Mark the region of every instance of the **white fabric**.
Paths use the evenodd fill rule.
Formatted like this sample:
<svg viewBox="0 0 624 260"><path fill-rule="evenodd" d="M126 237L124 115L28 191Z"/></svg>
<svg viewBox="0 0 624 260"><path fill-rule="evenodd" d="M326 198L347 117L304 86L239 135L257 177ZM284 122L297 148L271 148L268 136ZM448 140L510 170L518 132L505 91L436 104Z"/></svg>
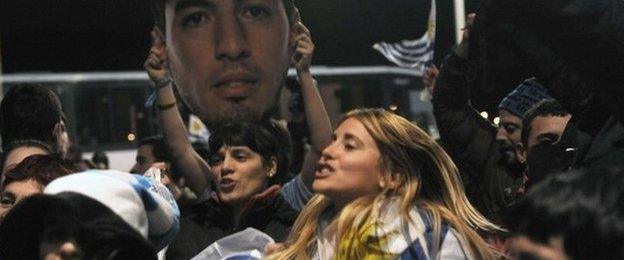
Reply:
<svg viewBox="0 0 624 260"><path fill-rule="evenodd" d="M86 196L103 204L119 216L143 236L153 242L157 250L163 249L177 233L179 226L179 219L180 213L174 198L165 186L152 179L137 175L111 170L91 170L69 175L53 180L43 191L47 194L56 194L64 192L73 192Z"/></svg>
<svg viewBox="0 0 624 260"><path fill-rule="evenodd" d="M266 246L275 242L270 236L254 228L249 227L244 230L222 238L216 241L190 260L217 259L238 259L259 259L263 256ZM233 256L239 256L238 258Z"/></svg>
<svg viewBox="0 0 624 260"><path fill-rule="evenodd" d="M432 258L429 255L427 241L425 234L427 227L417 207L414 206L410 211L409 215L412 221L405 221L399 217L400 208L398 199L392 199L383 204L378 211L380 214L379 218L380 222L375 235L379 237L385 234L391 234L397 231L399 235L392 236L385 249L385 251L398 257L414 243L417 241L420 245L427 259ZM312 255L312 259L333 259L335 255L336 238L334 233L327 230L331 219L336 215L329 212L322 215L319 221L319 227L317 230L317 241L316 250ZM471 259L465 251L455 230L450 227L445 233L439 235L444 237L439 254L439 259Z"/></svg>
<svg viewBox="0 0 624 260"><path fill-rule="evenodd" d="M73 192L78 193L98 201L106 206L123 219L147 239L148 233L147 214L146 214L142 200L129 183L119 178L111 177L111 172L102 172L102 174L93 174L87 173L79 173L66 176L53 181L45 188L44 193L49 194L57 194L63 192Z"/></svg>

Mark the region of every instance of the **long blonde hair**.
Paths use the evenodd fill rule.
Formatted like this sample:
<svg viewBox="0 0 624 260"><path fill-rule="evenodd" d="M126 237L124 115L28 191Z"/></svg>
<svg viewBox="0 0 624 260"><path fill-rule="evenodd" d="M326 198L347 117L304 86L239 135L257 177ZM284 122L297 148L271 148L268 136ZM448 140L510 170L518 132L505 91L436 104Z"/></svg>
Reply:
<svg viewBox="0 0 624 260"><path fill-rule="evenodd" d="M356 215L374 219L379 213L375 211L384 200L391 197L399 198L401 219L410 221L409 212L414 206L424 209L432 216L435 235L439 237L442 223L447 223L455 229L471 255L478 259L495 259L494 253L474 229L487 232L500 229L492 224L471 205L466 197L457 168L445 151L429 136L416 125L401 117L381 109L357 109L348 112L341 122L352 117L361 122L375 141L380 151L380 163L385 183L399 182L395 187L386 187L379 193L359 198L345 206L332 223L336 228L337 242L347 234L357 234L362 225L356 221ZM269 259L310 259L309 253L316 244L317 226L320 215L333 204L325 195L316 194L308 203L296 220L283 250L271 255ZM346 245L335 245L337 249Z"/></svg>

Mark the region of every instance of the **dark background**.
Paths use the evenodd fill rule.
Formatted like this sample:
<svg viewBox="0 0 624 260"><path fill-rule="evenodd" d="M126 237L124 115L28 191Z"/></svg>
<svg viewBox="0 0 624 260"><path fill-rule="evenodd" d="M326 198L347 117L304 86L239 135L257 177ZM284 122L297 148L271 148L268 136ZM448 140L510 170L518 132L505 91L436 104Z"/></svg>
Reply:
<svg viewBox="0 0 624 260"><path fill-rule="evenodd" d="M149 32L152 22L147 0L2 0L0 4L0 44L2 59L2 69L3 73L36 72L113 71L141 70L149 43ZM416 39L424 33L431 0L294 0L302 13L303 21L311 30L317 48L313 64L332 66L393 65L370 47L377 41L398 41L404 39ZM454 44L452 0L437 1L438 10L437 14L436 61L437 65ZM468 12L476 10L477 1L468 1L465 8Z"/></svg>

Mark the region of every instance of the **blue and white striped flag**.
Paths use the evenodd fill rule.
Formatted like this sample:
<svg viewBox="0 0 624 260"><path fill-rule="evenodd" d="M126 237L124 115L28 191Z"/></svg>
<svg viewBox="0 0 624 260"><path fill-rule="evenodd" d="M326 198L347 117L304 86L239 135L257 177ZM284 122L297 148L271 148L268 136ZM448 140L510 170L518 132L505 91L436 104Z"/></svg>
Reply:
<svg viewBox="0 0 624 260"><path fill-rule="evenodd" d="M189 123L188 128L189 134L188 139L189 137L189 142L193 143L197 142L205 144L207 144L209 139L210 134L207 128L203 122L196 116L190 113L189 118Z"/></svg>
<svg viewBox="0 0 624 260"><path fill-rule="evenodd" d="M415 40L404 40L399 42L393 43L382 42L374 44L373 48L378 51L390 61L402 67L412 68L422 75L425 72L426 68L433 60L435 36L436 10L435 0L432 0L428 23L428 28L424 35L420 38Z"/></svg>

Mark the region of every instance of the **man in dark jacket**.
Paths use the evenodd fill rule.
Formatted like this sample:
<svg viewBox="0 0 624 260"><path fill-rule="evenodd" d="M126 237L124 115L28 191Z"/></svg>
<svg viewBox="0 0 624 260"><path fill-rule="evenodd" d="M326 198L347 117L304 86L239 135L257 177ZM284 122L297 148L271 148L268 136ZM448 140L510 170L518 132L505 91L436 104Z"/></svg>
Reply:
<svg viewBox="0 0 624 260"><path fill-rule="evenodd" d="M434 112L440 133L441 139L460 168L467 194L475 206L487 217L495 221L497 220L499 211L517 200L519 196L523 191L523 163L517 159L515 148L520 142L520 134L522 127L522 115L535 103L547 97L546 90L533 79L524 82L502 100L499 106L500 124L498 128L480 115L470 104L470 91L468 82L467 39L466 34L463 41L447 58L442 67L433 92L433 100Z"/></svg>

